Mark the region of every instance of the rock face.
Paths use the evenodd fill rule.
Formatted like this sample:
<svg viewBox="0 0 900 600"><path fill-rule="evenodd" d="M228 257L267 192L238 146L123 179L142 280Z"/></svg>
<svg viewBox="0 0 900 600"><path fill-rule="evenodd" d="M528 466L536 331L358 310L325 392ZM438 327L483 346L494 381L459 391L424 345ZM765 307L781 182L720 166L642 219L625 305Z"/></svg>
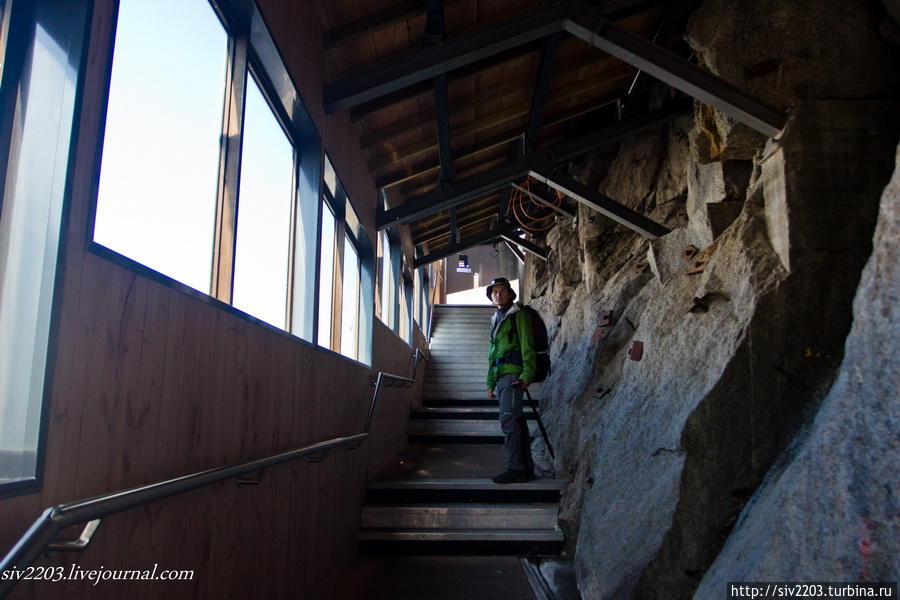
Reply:
<svg viewBox="0 0 900 600"><path fill-rule="evenodd" d="M726 544L699 587L696 598L721 598L728 581L844 580L896 581L900 572L900 518L898 514L900 447L900 359L896 352L896 342L900 337L900 168L884 194L871 258L865 268L853 307L853 326L846 342L846 353L838 378L811 425L789 454L789 460L773 469L764 484L745 509Z"/></svg>
<svg viewBox="0 0 900 600"><path fill-rule="evenodd" d="M555 371L537 392L558 459L551 463L539 439L534 447L542 468L572 478L560 512L583 598L683 598L727 580L738 580L737 560L765 531L750 525L774 465L785 465L816 413L834 379L852 319L851 302L870 251L879 200L892 171L900 121L897 102L896 53L876 32L887 11L877 3L777 3L706 1L693 16L688 37L704 63L738 85L791 112L790 122L778 140L767 141L707 109L622 143L612 160L607 149L570 168L573 176L673 229L670 234L651 242L581 207L576 222L564 219L547 236L549 263L526 263L526 300L542 312L549 326ZM867 522L869 565L896 559L896 548L878 541L896 529L879 520ZM818 56L838 60L809 35L822 26L838 47L853 47L855 52L829 74L818 70ZM761 27L768 21L781 46L773 48L770 34L755 40L737 30L748 23ZM887 508L898 480L895 474L883 493L873 489L871 502ZM737 518L754 492L760 496L737 530L719 557ZM757 562L761 579L779 558L763 551ZM897 415L886 424L885 443L897 447ZM802 564L817 553L810 544L793 574L802 579ZM847 89L831 78L859 76ZM844 471L858 489L866 475ZM774 72L757 65L778 56ZM844 579L853 579L859 571L843 569ZM891 95L889 100L857 99ZM818 535L828 528L821 518Z"/></svg>

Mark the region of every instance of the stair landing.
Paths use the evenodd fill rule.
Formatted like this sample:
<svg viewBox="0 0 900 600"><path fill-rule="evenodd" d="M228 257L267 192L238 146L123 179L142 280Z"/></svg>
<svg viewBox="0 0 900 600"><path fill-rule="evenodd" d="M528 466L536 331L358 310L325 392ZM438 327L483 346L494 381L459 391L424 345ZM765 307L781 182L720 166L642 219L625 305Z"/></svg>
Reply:
<svg viewBox="0 0 900 600"><path fill-rule="evenodd" d="M390 557L362 556L355 561L348 572L343 575L333 589L324 590L315 596L317 600L423 600L534 600L535 596L521 567L518 558L497 556L394 556Z"/></svg>

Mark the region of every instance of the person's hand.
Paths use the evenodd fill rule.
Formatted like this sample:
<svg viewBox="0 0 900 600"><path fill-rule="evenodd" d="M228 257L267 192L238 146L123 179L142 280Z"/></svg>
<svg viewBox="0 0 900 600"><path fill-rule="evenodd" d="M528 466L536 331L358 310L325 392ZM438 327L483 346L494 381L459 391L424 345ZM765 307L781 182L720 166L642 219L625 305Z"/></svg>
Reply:
<svg viewBox="0 0 900 600"><path fill-rule="evenodd" d="M519 379L514 386L522 390L526 390L529 386L529 382Z"/></svg>
<svg viewBox="0 0 900 600"><path fill-rule="evenodd" d="M488 388L487 391L487 397L490 399L495 399L496 397L494 393L494 389L492 388Z"/></svg>

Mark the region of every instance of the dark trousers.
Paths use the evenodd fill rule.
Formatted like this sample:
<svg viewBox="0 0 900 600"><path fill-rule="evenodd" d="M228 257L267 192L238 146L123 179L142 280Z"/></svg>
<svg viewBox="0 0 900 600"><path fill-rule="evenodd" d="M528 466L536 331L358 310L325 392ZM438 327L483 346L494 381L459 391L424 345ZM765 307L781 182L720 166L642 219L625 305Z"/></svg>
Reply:
<svg viewBox="0 0 900 600"><path fill-rule="evenodd" d="M502 376L497 380L494 392L499 401L499 419L502 432L504 436L504 448L507 460L507 469L518 471L533 471L534 465L530 448L530 436L526 420L523 414L523 390L512 386L519 378L512 374Z"/></svg>

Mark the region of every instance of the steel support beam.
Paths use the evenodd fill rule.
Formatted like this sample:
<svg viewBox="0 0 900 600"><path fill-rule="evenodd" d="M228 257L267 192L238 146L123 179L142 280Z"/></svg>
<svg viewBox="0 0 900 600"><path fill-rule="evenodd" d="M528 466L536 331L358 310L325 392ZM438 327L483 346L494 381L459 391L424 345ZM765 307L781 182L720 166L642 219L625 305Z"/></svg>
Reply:
<svg viewBox="0 0 900 600"><path fill-rule="evenodd" d="M401 205L381 214L377 222L378 228L383 229L387 227L411 222L432 214L443 211L485 194L502 188L512 182L524 178L530 170L530 166L523 158L515 162L460 180L454 185L441 190L436 190L408 201Z"/></svg>
<svg viewBox="0 0 900 600"><path fill-rule="evenodd" d="M548 261L548 253L547 249L527 240L518 237L512 232L505 230L500 235L501 238L506 241L515 245L545 261Z"/></svg>
<svg viewBox="0 0 900 600"><path fill-rule="evenodd" d="M448 86L446 73L441 73L432 80L433 87L440 168L440 178L438 187L443 188L453 183L455 177L452 159L450 136ZM440 45L444 40L445 25L444 14L444 0L427 0L427 7L426 38L430 47Z"/></svg>
<svg viewBox="0 0 900 600"><path fill-rule="evenodd" d="M457 211L455 206L450 208L449 219L450 223L450 227L451 243L459 243L459 231L457 217Z"/></svg>
<svg viewBox="0 0 900 600"><path fill-rule="evenodd" d="M379 67L373 67L360 74L343 78L325 86L323 103L326 114L344 110L467 65L564 30L565 12L561 5L553 5L460 38L427 48L415 54L401 58Z"/></svg>
<svg viewBox="0 0 900 600"><path fill-rule="evenodd" d="M537 143L537 139L545 106L548 99L551 80L562 35L560 32L550 36L546 39L536 80L529 117L525 132L524 145L525 154L533 152Z"/></svg>
<svg viewBox="0 0 900 600"><path fill-rule="evenodd" d="M666 235L670 230L645 216L602 194L584 185L561 171L557 171L547 165L539 165L532 170L531 176L566 195L634 231L651 239Z"/></svg>
<svg viewBox="0 0 900 600"><path fill-rule="evenodd" d="M565 22L566 31L604 51L682 91L698 100L715 108L769 137L773 137L781 131L787 118L784 113L744 93L712 74L692 64L686 60L647 40L617 27L608 21L601 19L597 27L590 29L568 18Z"/></svg>
<svg viewBox="0 0 900 600"><path fill-rule="evenodd" d="M520 250L518 246L506 240L503 241L508 248L516 257L520 263L525 264L525 258L524 253Z"/></svg>
<svg viewBox="0 0 900 600"><path fill-rule="evenodd" d="M359 104L350 110L351 120L356 121L370 113L388 106L417 96L429 92L431 88L430 82L424 80L409 87L403 88L384 96ZM613 20L626 18L658 4L660 0L607 0L598 8L604 16ZM469 65L461 69L450 78L451 82L455 77L470 75L474 72L489 68L512 58L510 54L515 53L519 55L536 50L533 46L540 40L533 41ZM569 1L561 3L567 15L571 16L583 13L585 2L581 0ZM588 5L599 5L599 0L587 0Z"/></svg>
<svg viewBox="0 0 900 600"><path fill-rule="evenodd" d="M547 150L523 157L513 162L458 181L452 186L411 199L399 206L378 215L377 224L379 229L414 221L461 204L525 178L536 167L542 165L555 166L571 160L604 144L611 143L664 123L690 110L690 105L680 102L618 123L612 126L569 141Z"/></svg>
<svg viewBox="0 0 900 600"><path fill-rule="evenodd" d="M501 236L502 230L492 230L487 232L468 237L455 244L451 244L438 251L419 258L415 259L413 267L418 268L460 252L474 246L490 242Z"/></svg>

